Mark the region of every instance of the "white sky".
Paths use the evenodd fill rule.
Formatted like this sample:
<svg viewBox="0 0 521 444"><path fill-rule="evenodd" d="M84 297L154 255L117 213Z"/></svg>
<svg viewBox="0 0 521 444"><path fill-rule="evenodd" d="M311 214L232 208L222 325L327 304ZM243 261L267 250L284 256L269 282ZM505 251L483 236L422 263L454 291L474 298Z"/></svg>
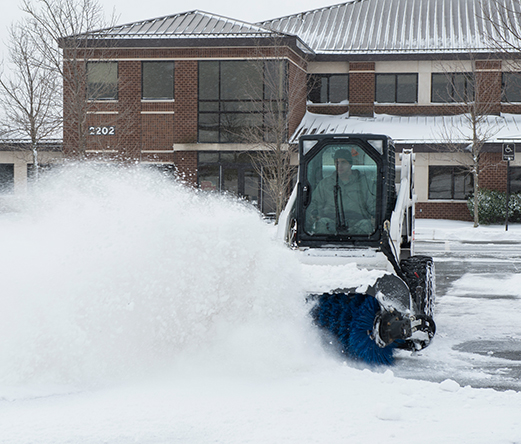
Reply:
<svg viewBox="0 0 521 444"><path fill-rule="evenodd" d="M147 19L180 13L196 9L249 22L255 22L318 8L342 2L333 0L302 0L297 3L293 1L265 0L258 2L239 2L231 0L197 0L189 2L176 0L172 1L162 0L145 1L141 0L111 0L102 2L106 15L110 16L113 9L119 18L118 24L122 24ZM0 17L0 38L2 43L0 47L1 55L5 57L5 48L8 36L7 29L11 24L22 17L18 2L3 2Z"/></svg>

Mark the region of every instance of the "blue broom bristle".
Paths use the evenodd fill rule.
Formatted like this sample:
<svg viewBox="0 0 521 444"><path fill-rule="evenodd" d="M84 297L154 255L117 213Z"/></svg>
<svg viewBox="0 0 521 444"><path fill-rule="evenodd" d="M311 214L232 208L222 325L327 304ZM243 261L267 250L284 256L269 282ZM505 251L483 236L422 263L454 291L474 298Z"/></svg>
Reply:
<svg viewBox="0 0 521 444"><path fill-rule="evenodd" d="M379 347L370 337L376 316L380 310L380 305L374 297L361 294L324 294L318 297L318 302L310 312L317 326L327 330L337 338L344 353L348 354L355 359L362 360L370 364L389 365L393 364L393 353L394 345L390 345L384 348Z"/></svg>
<svg viewBox="0 0 521 444"><path fill-rule="evenodd" d="M380 306L377 300L369 295L353 315L353 319L350 326L349 345L348 350L349 354L355 357L371 364L384 365L392 365L394 361L393 354L394 345L392 344L385 347L379 347L376 343L370 336L373 329L375 318L380 310Z"/></svg>

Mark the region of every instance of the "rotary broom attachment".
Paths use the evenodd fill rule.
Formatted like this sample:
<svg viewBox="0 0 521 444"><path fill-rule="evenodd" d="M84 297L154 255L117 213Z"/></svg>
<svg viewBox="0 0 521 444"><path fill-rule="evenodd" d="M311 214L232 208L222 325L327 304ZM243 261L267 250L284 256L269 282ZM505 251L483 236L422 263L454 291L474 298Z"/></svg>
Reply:
<svg viewBox="0 0 521 444"><path fill-rule="evenodd" d="M427 346L435 333L435 324L431 317L419 311L410 295L409 287L395 275L385 275L363 294L348 290L338 290L332 293L326 293L319 295L311 295L310 299L316 302L310 313L316 325L330 334L337 340L342 352L357 360L379 365L390 365L394 362L393 353L394 349L399 348L418 350Z"/></svg>

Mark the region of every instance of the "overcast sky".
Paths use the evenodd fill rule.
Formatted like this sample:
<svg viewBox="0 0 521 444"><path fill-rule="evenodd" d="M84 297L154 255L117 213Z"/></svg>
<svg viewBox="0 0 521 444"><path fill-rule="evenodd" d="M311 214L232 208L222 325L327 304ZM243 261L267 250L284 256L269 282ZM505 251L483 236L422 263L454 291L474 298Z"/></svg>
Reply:
<svg viewBox="0 0 521 444"><path fill-rule="evenodd" d="M327 6L341 2L341 0L302 0L298 2L286 0L263 0L255 2L239 2L235 0L197 0L189 2L176 0L111 0L105 1L100 0L108 17L113 9L119 18L117 24L121 24L180 13L196 9L224 16L249 22L255 22ZM18 2L4 1L2 7L2 14L0 14L0 36L2 43L0 48L1 56L5 56L5 46L8 37L7 28L22 17Z"/></svg>

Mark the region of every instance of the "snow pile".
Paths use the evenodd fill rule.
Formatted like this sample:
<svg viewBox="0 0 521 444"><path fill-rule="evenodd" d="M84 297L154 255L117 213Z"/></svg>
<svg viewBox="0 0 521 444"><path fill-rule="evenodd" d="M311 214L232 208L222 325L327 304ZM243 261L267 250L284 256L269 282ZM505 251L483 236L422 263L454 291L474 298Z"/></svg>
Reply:
<svg viewBox="0 0 521 444"><path fill-rule="evenodd" d="M0 320L0 381L5 384L26 383L97 383L115 378L120 379L178 367L191 355L191 364L185 364L193 371L195 358L209 366L235 370L244 366L251 370L298 366L309 326L299 286L298 267L290 252L272 241L270 229L251 206L226 197L194 192L157 173L135 168L71 166L46 180L38 193L32 196L21 213L2 218L0 229L0 268L3 274Z"/></svg>
<svg viewBox="0 0 521 444"><path fill-rule="evenodd" d="M433 241L437 240L448 241L471 242L492 242L496 241L517 242L521 242L521 224L509 224L507 231L504 225L480 225L474 229L473 222L426 219L416 219L415 230L416 239L424 241Z"/></svg>

